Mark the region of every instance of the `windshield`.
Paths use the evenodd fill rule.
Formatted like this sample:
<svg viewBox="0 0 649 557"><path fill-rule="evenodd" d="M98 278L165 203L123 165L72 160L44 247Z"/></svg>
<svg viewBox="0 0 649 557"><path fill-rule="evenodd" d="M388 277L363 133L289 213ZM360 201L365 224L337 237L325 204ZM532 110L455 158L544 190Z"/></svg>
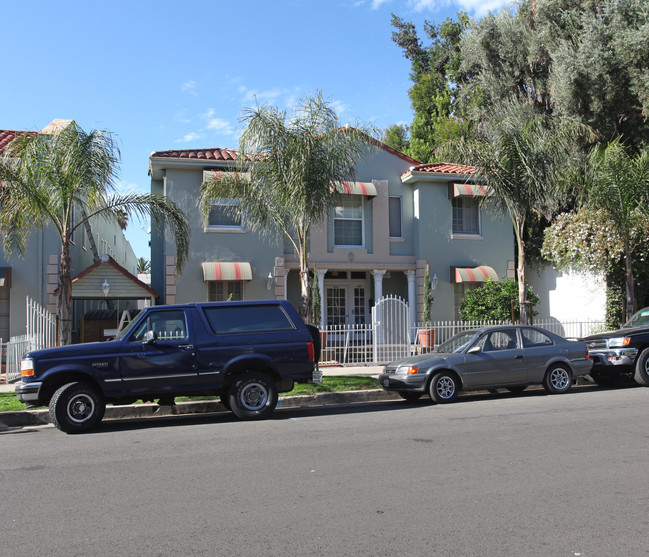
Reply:
<svg viewBox="0 0 649 557"><path fill-rule="evenodd" d="M465 331L454 336L436 348L434 352L443 353L454 353L461 352L477 337L477 332L473 330L471 331Z"/></svg>
<svg viewBox="0 0 649 557"><path fill-rule="evenodd" d="M131 330L135 324L137 320L136 318L133 318L131 322L123 329L117 333L116 337L116 340L120 340L130 333Z"/></svg>
<svg viewBox="0 0 649 557"><path fill-rule="evenodd" d="M634 314L629 321L621 326L624 328L628 328L645 326L649 324L649 307L642 309Z"/></svg>

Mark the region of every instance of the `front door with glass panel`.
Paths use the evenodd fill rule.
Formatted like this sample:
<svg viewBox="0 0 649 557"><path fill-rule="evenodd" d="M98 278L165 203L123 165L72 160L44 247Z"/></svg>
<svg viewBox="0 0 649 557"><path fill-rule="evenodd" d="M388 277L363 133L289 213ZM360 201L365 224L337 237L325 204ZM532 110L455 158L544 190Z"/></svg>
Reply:
<svg viewBox="0 0 649 557"><path fill-rule="evenodd" d="M367 323L368 307L368 299L369 285L362 282L350 280L343 280L335 283L325 280L326 310L326 324L329 326L344 326L363 325Z"/></svg>

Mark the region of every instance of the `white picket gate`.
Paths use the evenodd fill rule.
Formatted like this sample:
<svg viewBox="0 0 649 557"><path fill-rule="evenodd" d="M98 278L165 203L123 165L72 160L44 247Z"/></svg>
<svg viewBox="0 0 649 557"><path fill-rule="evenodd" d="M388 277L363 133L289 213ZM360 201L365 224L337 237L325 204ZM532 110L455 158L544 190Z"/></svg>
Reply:
<svg viewBox="0 0 649 557"><path fill-rule="evenodd" d="M408 303L396 296L387 296L380 299L372 309L373 351L373 363L392 361L409 356L411 351Z"/></svg>

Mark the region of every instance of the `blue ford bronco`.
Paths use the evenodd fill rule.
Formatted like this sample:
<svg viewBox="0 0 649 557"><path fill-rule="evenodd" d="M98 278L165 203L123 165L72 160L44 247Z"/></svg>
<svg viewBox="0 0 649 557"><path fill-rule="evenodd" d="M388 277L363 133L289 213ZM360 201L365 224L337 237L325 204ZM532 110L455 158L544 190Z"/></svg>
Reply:
<svg viewBox="0 0 649 557"><path fill-rule="evenodd" d="M15 387L19 400L31 407L48 405L52 424L66 433L82 432L96 426L103 418L106 404L131 404L138 400L151 401L158 399L160 404L173 404L175 396L218 395L223 404L239 418L248 420L268 417L276 407L279 393L292 390L295 382L304 383L322 380L316 366L320 348L317 329L304 323L290 303L284 300L204 303L147 307L112 341L72 345L29 352L24 356L21 366L22 382Z"/></svg>

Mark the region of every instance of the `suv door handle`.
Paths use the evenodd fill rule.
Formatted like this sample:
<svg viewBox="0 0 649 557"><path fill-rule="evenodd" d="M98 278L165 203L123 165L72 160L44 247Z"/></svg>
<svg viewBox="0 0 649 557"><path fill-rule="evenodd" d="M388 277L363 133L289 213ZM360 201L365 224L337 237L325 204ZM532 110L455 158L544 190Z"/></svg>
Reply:
<svg viewBox="0 0 649 557"><path fill-rule="evenodd" d="M178 348L183 349L190 349L190 350L195 348L194 345L188 344L184 345L178 345Z"/></svg>

